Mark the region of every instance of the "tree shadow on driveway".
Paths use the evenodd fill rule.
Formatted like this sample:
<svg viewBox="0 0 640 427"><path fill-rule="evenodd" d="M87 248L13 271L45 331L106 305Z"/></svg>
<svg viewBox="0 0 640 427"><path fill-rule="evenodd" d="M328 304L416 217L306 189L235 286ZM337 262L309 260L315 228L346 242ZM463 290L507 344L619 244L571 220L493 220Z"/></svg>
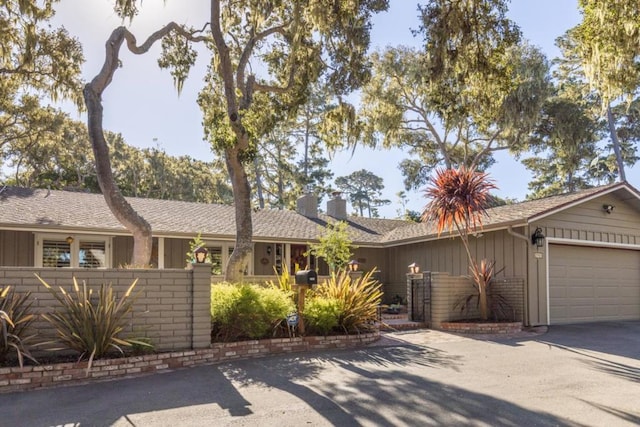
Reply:
<svg viewBox="0 0 640 427"><path fill-rule="evenodd" d="M534 411L506 401L429 379L428 374L430 369L450 369L454 371L460 362L457 358L451 358L443 351L422 346L405 345L401 346L375 348L273 359L249 360L228 367L225 375L241 388L258 382L269 388L279 389L303 401L326 420L328 425L350 426L355 425L393 426L402 425L479 425L521 426L525 425L548 426L570 426L579 425L550 414Z"/></svg>
<svg viewBox="0 0 640 427"><path fill-rule="evenodd" d="M443 351L424 346L398 345L392 346L268 357L193 368L137 378L44 390L0 395L0 420L8 425L74 425L79 426L124 425L245 425L260 424L268 420L274 425L288 425L305 419L292 419L285 409L289 398L304 412L296 415L326 421L319 424L347 426L356 425L476 425L480 424L510 426L533 425L576 425L549 414L530 410L516 404L429 379L429 372L434 369L446 369L454 376L461 361ZM278 389L279 402L270 402L273 389Z"/></svg>

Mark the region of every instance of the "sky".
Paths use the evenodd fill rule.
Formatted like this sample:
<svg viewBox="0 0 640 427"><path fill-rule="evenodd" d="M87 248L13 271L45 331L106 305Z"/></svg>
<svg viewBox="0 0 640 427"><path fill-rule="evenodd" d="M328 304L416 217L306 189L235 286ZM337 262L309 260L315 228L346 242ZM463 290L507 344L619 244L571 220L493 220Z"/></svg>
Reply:
<svg viewBox="0 0 640 427"><path fill-rule="evenodd" d="M156 62L160 52L159 43L148 53L137 57L125 49L121 51L122 68L117 71L113 81L103 94L104 110L104 128L122 134L128 144L143 148L158 146L171 155L186 155L208 162L213 158L208 142L203 140L202 115L195 101L210 58L202 52L180 95L175 91L170 74L159 69ZM121 21L112 10L113 0L60 0L53 24L62 25L82 43L86 61L83 67L83 79L90 81L100 69L104 61L104 45L112 30L121 25L128 25L140 43L150 34L170 21L201 28L209 16L209 0L143 0L140 14L130 23ZM520 26L524 37L532 44L539 47L551 59L560 54L554 43L555 39L581 20L576 0L511 0L508 16ZM396 218L401 207L396 194L404 189L398 165L405 155L401 150L379 151L358 147L352 155L351 150L335 154L330 165L335 177L348 175L357 170L366 169L384 179L383 199L391 200L393 204L379 208L381 217ZM418 29L417 0L390 0L390 10L373 18L372 49L401 45L420 46L420 40L412 36L411 29ZM498 187L497 196L524 201L531 175L525 168L506 153L496 155L498 162L488 171ZM408 192L409 202L406 207L420 212L426 203L421 191ZM627 170L627 179L633 185L640 186L640 166ZM63 105L76 119L86 120L68 104Z"/></svg>

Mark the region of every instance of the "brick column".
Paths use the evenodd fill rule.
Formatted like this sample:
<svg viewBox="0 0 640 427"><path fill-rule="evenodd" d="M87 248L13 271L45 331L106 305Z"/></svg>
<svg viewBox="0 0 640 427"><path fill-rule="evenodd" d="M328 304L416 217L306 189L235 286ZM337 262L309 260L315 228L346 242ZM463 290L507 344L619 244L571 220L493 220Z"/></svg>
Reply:
<svg viewBox="0 0 640 427"><path fill-rule="evenodd" d="M211 264L205 263L203 264L192 264L192 323L192 341L191 345L193 349L202 348L209 348L211 344L211 316L210 312L211 298Z"/></svg>

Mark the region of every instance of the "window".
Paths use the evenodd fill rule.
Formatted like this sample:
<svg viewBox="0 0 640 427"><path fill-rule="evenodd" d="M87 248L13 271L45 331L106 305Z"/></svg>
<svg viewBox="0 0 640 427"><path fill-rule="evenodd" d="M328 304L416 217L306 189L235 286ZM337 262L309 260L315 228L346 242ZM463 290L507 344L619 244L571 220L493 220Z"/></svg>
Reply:
<svg viewBox="0 0 640 427"><path fill-rule="evenodd" d="M105 268L110 266L109 239L104 237L84 236L68 236L36 235L36 267L43 267Z"/></svg>
<svg viewBox="0 0 640 427"><path fill-rule="evenodd" d="M65 241L43 240L42 245L43 250L42 263L42 267L71 267L71 253L70 244Z"/></svg>

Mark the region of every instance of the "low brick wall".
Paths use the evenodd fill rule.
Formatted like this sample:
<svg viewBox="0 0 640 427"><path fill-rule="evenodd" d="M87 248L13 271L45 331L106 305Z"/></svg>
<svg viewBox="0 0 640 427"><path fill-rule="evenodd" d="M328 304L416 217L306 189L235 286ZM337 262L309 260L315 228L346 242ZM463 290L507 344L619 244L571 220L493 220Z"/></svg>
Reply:
<svg viewBox="0 0 640 427"><path fill-rule="evenodd" d="M476 323L468 322L470 323L460 322L442 322L440 325L440 329L449 332L476 334L508 334L520 332L522 329L522 322L488 322Z"/></svg>
<svg viewBox="0 0 640 427"><path fill-rule="evenodd" d="M18 292L31 292L32 307L37 314L51 312L59 304L35 276L36 273L55 289L62 287L68 291L72 289L74 276L81 286L83 281L96 292L103 283L112 284L117 296L123 295L134 280L139 279L134 292L141 292L135 303L130 327L124 334L151 339L157 351L173 351L197 348L208 348L210 344L210 307L211 281L210 266L201 263L189 270L181 269L150 270L126 269L92 269L5 267L0 268L0 287L9 285ZM33 332L37 333L37 340L41 342L50 341L55 338L55 330L45 321L39 317L33 324Z"/></svg>
<svg viewBox="0 0 640 427"><path fill-rule="evenodd" d="M452 276L447 273L431 272L431 320L430 325L434 328L441 328L442 322L479 318L479 313L474 302L470 310L466 312L462 312L459 307L455 308L460 299L475 292L472 282L468 277L460 276ZM506 299L513 310L513 320L522 322L523 318L524 298L524 280L520 278L496 278L492 284L491 292L499 294Z"/></svg>
<svg viewBox="0 0 640 427"><path fill-rule="evenodd" d="M186 351L154 354L116 359L107 359L94 361L91 369L87 376L87 362L51 364L53 365L0 368L0 393L35 389L126 377L202 365L213 364L237 359L261 357L274 354L291 353L314 350L343 349L363 346L379 339L381 333L377 332L357 335L318 337L303 337L259 340L228 343L213 343L210 348Z"/></svg>

